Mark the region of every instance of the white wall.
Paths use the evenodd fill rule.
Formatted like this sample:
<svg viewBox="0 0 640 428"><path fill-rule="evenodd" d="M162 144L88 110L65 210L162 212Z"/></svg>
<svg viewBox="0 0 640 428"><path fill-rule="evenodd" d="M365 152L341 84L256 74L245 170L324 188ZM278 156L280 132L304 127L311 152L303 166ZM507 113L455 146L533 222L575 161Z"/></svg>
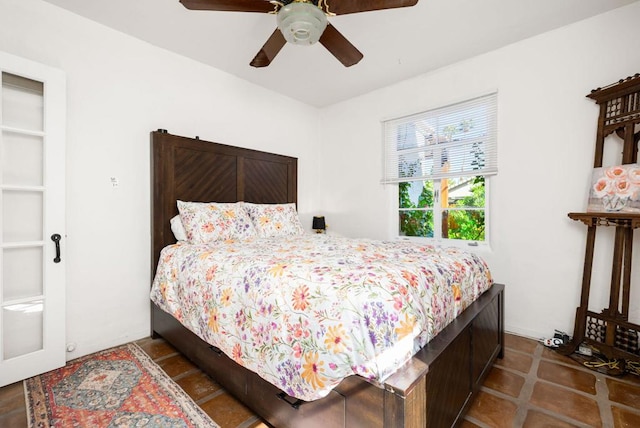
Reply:
<svg viewBox="0 0 640 428"><path fill-rule="evenodd" d="M593 160L598 111L596 104L585 96L591 89L609 84L640 71L638 44L640 37L640 2L614 11L397 84L322 110L321 143L324 149L321 164L321 191L318 203L324 212L333 232L348 236L362 236L384 239L394 237L395 217L388 207L393 205L397 187L379 185L381 174L381 120L430 109L498 90L499 174L490 180L491 250L483 253L491 267L496 281L506 284L506 327L509 331L536 338L552 336L555 327L572 333L575 310L579 300L587 227L569 219L566 213L586 210L586 199ZM610 275L612 230L600 230L598 235L591 308L598 311L607 306ZM636 236L635 267L632 292L632 320L640 321L638 294L640 290L640 236ZM618 142L607 147L609 164L620 162Z"/></svg>
<svg viewBox="0 0 640 428"><path fill-rule="evenodd" d="M299 157L299 206L302 219L310 228L317 166L314 147L317 143L317 110L214 69L173 54L109 29L39 0L0 0L0 50L62 69L67 73L67 235L63 243L63 256L67 257L67 341L77 343L77 350L67 356L71 358L149 335L150 239L150 132L162 127L175 135L199 136L203 139ZM283 133L273 111L288 112L287 132ZM109 184L112 175L120 181L116 190Z"/></svg>

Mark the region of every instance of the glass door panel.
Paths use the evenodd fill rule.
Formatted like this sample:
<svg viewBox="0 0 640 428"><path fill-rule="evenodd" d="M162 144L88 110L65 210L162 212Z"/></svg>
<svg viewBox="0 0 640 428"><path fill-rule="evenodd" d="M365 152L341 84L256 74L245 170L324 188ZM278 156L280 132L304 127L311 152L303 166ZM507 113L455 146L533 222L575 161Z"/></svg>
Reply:
<svg viewBox="0 0 640 428"><path fill-rule="evenodd" d="M6 131L2 133L2 151L0 154L2 177L2 182L4 185L39 186L43 186L43 136L23 134L14 132Z"/></svg>
<svg viewBox="0 0 640 428"><path fill-rule="evenodd" d="M3 200L2 215L3 219L2 226L2 235L5 243L11 243L25 241L43 241L43 197L42 192L23 191L5 190L2 196Z"/></svg>
<svg viewBox="0 0 640 428"><path fill-rule="evenodd" d="M10 301L43 295L43 249L40 247L33 247L29 248L7 248L3 250L3 266L2 279L3 283L2 292L2 301Z"/></svg>
<svg viewBox="0 0 640 428"><path fill-rule="evenodd" d="M3 319L3 330L2 332L4 340L3 359L7 360L16 357L43 349L43 313L44 303L41 299L29 302L9 305L4 307L2 315Z"/></svg>
<svg viewBox="0 0 640 428"><path fill-rule="evenodd" d="M44 127L44 87L43 83L9 73L3 71L2 76L2 124L7 127L15 128L34 131L42 131Z"/></svg>

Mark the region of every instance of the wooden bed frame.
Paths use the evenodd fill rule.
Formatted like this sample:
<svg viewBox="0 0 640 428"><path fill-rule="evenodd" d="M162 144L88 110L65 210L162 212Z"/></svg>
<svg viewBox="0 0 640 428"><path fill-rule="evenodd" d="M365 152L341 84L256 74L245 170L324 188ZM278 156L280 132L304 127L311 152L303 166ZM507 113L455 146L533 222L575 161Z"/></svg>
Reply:
<svg viewBox="0 0 640 428"><path fill-rule="evenodd" d="M170 315L152 304L152 334L163 337L225 388L274 427L446 427L458 425L496 358L503 355L504 333L504 285L495 284L402 367L388 379L382 389L357 376L348 377L325 398L311 402L303 402L290 397L252 372L238 365L216 348L210 346L185 328ZM176 242L170 228L170 219L177 214L176 200L197 201L272 203L297 202L297 159L289 157L172 135L162 129L151 134L152 156L151 168L152 204L152 273L155 274L161 248Z"/></svg>

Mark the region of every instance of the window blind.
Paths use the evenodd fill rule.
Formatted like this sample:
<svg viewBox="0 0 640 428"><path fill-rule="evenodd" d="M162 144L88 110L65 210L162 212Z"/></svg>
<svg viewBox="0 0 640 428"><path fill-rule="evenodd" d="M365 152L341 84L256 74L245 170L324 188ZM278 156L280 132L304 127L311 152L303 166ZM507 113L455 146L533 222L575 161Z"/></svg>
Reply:
<svg viewBox="0 0 640 428"><path fill-rule="evenodd" d="M383 122L384 136L384 154L382 183L390 183L481 175L497 174L497 92L488 95L428 111Z"/></svg>

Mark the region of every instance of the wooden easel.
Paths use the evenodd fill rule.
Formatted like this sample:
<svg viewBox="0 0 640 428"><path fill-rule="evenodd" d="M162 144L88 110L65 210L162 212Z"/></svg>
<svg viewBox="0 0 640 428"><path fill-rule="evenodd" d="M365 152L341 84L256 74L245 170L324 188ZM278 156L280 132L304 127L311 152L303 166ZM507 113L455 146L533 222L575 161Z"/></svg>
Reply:
<svg viewBox="0 0 640 428"><path fill-rule="evenodd" d="M572 342L557 349L562 354L569 355L575 352L581 343L586 343L597 349L608 358L640 362L640 325L628 321L631 290L631 275L633 232L640 227L640 213L616 212L568 213L571 219L582 222L588 227L580 304L576 312L574 332ZM640 132L635 130L640 121L640 73L606 87L593 90L587 97L593 99L600 107L595 152L594 167L602 167L604 143L605 138L613 133L623 140L622 164L637 163ZM597 227L611 226L616 228L613 255L609 302L609 306L599 313L593 312L588 309L595 240Z"/></svg>

